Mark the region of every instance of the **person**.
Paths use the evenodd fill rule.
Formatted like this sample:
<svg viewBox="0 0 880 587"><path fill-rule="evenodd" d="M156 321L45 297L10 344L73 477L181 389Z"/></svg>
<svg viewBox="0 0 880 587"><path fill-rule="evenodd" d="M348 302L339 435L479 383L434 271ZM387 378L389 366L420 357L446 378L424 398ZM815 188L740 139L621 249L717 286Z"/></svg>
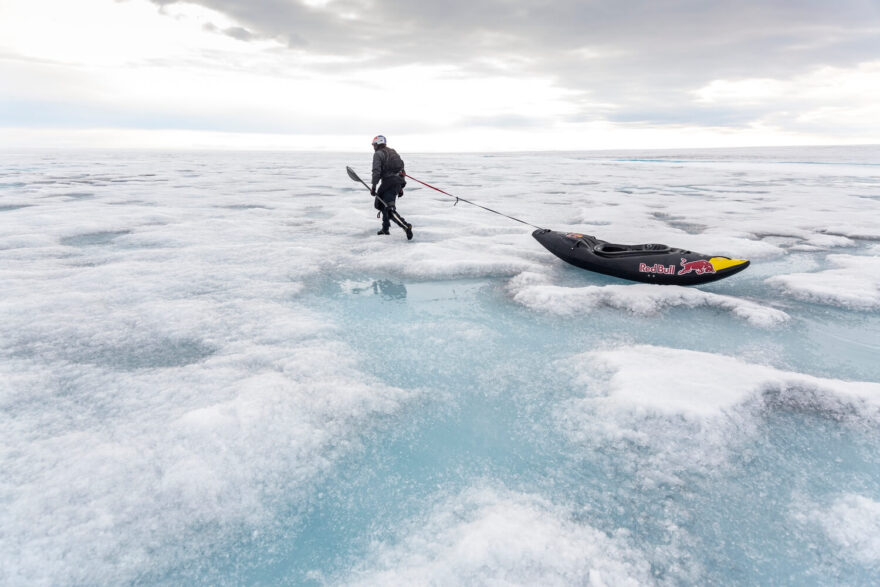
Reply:
<svg viewBox="0 0 880 587"><path fill-rule="evenodd" d="M371 140L374 151L372 166L372 184L371 193L375 198L375 207L380 211L382 219L382 228L378 231L377 235L389 235L390 221L393 221L405 231L408 240L413 239L412 225L408 223L399 214L396 209L396 199L403 196L403 190L406 184L405 177L404 162L395 150L387 146L386 138L382 135L378 135Z"/></svg>

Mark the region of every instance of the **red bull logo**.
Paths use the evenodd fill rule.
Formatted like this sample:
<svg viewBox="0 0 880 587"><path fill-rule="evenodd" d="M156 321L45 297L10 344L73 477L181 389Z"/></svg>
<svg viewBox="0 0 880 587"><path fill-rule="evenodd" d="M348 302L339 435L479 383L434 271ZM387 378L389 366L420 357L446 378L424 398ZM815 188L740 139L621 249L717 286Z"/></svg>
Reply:
<svg viewBox="0 0 880 587"><path fill-rule="evenodd" d="M714 266L708 260L699 260L688 262L685 258L681 258L681 264L682 268L676 275L682 275L694 272L699 275L706 273L716 273Z"/></svg>

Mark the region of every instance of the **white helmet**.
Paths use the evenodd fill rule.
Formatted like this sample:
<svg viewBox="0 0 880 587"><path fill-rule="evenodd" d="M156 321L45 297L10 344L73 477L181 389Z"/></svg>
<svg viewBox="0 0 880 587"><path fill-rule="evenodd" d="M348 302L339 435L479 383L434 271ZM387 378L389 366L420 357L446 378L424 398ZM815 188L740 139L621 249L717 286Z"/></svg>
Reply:
<svg viewBox="0 0 880 587"><path fill-rule="evenodd" d="M386 144L386 140L385 136L382 135L378 135L373 138L371 145L372 144L374 147L380 145L384 145Z"/></svg>

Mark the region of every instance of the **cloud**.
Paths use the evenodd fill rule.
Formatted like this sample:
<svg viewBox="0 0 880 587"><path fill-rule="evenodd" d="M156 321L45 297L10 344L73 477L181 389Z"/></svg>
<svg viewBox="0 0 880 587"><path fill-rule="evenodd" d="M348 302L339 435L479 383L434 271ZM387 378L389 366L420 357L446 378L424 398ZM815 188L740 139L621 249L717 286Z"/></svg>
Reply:
<svg viewBox="0 0 880 587"><path fill-rule="evenodd" d="M832 4L820 1L799 2L795 11L790 2L779 0L748 0L738 3L735 13L724 5L697 0L671 1L635 0L624 5L608 0L587 3L577 0L561 0L523 5L505 0L455 0L439 3L429 0L408 2L403 10L397 4L347 0L322 3L272 0L193 0L199 4L225 14L261 35L286 39L291 33L306 39L313 51L339 55L371 54L376 63L403 65L428 62L472 65L492 57L499 63L516 63L519 68L552 71L577 81L579 86L590 87L585 81L600 73L605 77L656 84L694 78L701 86L705 80L732 77L776 76L823 65L851 66L876 57L876 36L880 27L880 9L874 2L847 0ZM174 4L166 0L152 0L161 5Z"/></svg>
<svg viewBox="0 0 880 587"><path fill-rule="evenodd" d="M826 67L846 69L877 58L876 40L880 27L880 7L874 2L847 0L835 3L813 0L796 4L782 0L748 0L738 3L735 12L727 5L699 0L667 1L638 0L631 2L562 0L525 4L502 0L453 0L441 3L421 0L401 5L360 0L301 1L261 0L193 0L199 4L225 14L256 35L278 39L293 49L351 58L358 68L416 65L453 65L471 76L488 73L548 77L560 87L581 93L572 100L586 118L661 124L689 124L715 120L720 126L759 120L764 109L755 112L752 103L726 103L723 109L707 107L705 96L717 83L742 84L764 79L770 85ZM614 112L596 108L596 103L614 103ZM507 126L511 120L483 121ZM175 3L168 0L152 0L162 6ZM697 101L695 91L705 92ZM696 101L697 112L689 107Z"/></svg>
<svg viewBox="0 0 880 587"><path fill-rule="evenodd" d="M505 148L513 133L566 135L566 140L547 139L549 144L578 148L606 147L596 130L622 138L657 131L658 145L720 146L737 134L734 144L759 144L880 141L880 120L873 96L880 92L880 58L876 50L880 9L873 1L847 0L833 5L815 0L792 5L782 0L744 0L734 12L721 5L694 0L629 2L557 0L525 5L507 0L414 1L402 6L366 0L103 0L81 6L54 0L14 0L0 9L0 76L8 82L0 96L0 125L25 127L197 129L255 133L374 134L377 126L397 134L476 133L468 148ZM640 138L632 146L648 145Z"/></svg>
<svg viewBox="0 0 880 587"><path fill-rule="evenodd" d="M243 41L247 42L258 38L259 37L246 28L235 26L226 28L222 30L214 24L209 22L203 26L204 30L211 32L219 32L237 40Z"/></svg>
<svg viewBox="0 0 880 587"><path fill-rule="evenodd" d="M463 124L470 127L487 127L510 128L533 128L541 126L545 121L540 118L513 114L504 114L500 115L468 117L461 121Z"/></svg>

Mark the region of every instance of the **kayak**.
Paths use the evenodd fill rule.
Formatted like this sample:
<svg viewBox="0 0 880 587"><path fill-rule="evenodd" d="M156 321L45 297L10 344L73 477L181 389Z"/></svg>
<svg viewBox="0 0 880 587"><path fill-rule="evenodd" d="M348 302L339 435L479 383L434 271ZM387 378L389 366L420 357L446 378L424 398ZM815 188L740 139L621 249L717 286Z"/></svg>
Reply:
<svg viewBox="0 0 880 587"><path fill-rule="evenodd" d="M711 256L661 244L643 244L627 245L610 243L589 235L559 232L547 229L537 229L531 235L552 253L561 259L580 268L628 280L667 285L697 285L719 280L738 273L749 266L750 261L719 256Z"/></svg>

